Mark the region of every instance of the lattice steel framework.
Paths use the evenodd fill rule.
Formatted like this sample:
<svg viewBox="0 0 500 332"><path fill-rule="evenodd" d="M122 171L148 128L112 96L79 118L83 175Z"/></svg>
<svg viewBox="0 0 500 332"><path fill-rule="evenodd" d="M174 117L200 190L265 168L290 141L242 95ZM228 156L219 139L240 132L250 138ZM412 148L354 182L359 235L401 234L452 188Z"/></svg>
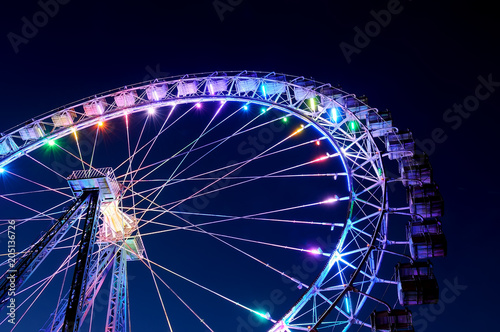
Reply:
<svg viewBox="0 0 500 332"><path fill-rule="evenodd" d="M393 138L398 132L388 114L368 106L364 100L335 87L304 78L272 73L244 72L211 73L181 76L141 83L106 92L54 110L28 123L9 130L0 141L0 167L4 167L15 160L39 148L49 140L60 138L98 123L154 108L213 101L224 102L241 102L275 109L299 118L324 134L335 147L344 165L348 183L349 196L336 199L348 201L350 209L345 221L336 226L343 228L342 234L323 269L312 284L306 285L297 280L298 286L305 287L305 292L291 309L282 318L264 317L274 323L270 332L309 331L341 325L346 329L353 324L371 326L357 317L376 283L397 283L381 278L379 274L385 249L390 242L387 237L389 214L395 212L388 205L384 159L398 159L413 155L412 147L405 147L401 138ZM126 331L126 261L123 249L113 252L114 264L110 302L106 331ZM97 284L111 261L109 252L95 264L94 272L86 272L90 265L83 259L77 270L74 283L77 290L86 279L85 274L90 273L89 284ZM84 294L71 290L64 331L78 330L70 323L74 316L77 322L84 309ZM80 259L92 249L96 223L89 223L85 230ZM90 202L93 217L98 206L89 194L80 197L64 218L68 219L77 212L83 201ZM28 258L30 269L34 270L43 259L43 254L38 258ZM43 248L54 246L52 242ZM91 301L93 294L86 297ZM57 241L55 235L50 241ZM4 294L1 301L7 300Z"/></svg>

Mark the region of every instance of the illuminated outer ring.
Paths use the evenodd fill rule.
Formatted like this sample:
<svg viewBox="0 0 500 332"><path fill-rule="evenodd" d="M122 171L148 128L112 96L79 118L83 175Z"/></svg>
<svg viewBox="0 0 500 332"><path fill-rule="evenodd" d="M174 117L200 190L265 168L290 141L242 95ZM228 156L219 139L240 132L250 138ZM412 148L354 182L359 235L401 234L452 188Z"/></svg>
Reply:
<svg viewBox="0 0 500 332"><path fill-rule="evenodd" d="M0 138L0 169L16 159L44 145L47 141L68 135L74 130L80 130L108 120L155 107L173 106L179 104L209 101L233 101L257 104L291 113L303 119L324 133L340 153L348 176L350 212L345 221L342 234L322 271L292 308L280 319L266 318L274 323L271 332L297 331L308 331L314 328L339 326L346 329L353 324L369 325L357 317L375 283L381 280L377 278L384 252L372 248L385 248L387 243L387 217L386 184L382 154L379 147L384 144L383 133L397 130L379 116L378 134L370 129L363 115L369 112L376 116L378 112L353 95L336 88L307 79L282 74L245 71L241 72L209 73L173 77L140 83L99 94L59 108L34 119L30 123L12 128ZM84 110L83 106L99 100L106 101L107 105L101 110L103 114L90 116ZM72 112L76 115L71 126L55 126L52 117ZM41 128L37 139L28 140L21 138L21 132L34 127ZM132 104L118 106L115 97L130 93L134 96ZM346 104L348 100L355 103L354 107ZM359 292L351 292L351 286L355 287Z"/></svg>

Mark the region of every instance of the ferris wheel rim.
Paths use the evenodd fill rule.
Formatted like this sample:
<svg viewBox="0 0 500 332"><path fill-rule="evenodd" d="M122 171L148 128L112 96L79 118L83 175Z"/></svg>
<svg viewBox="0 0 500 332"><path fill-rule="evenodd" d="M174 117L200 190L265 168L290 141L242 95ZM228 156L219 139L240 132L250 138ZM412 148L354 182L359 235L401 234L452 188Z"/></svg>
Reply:
<svg viewBox="0 0 500 332"><path fill-rule="evenodd" d="M113 112L107 113L103 116L99 117L89 117L73 126L60 129L50 135L42 137L19 149L13 157L11 155L6 158L0 159L0 167L4 167L12 162L16 159L42 146L47 140L60 138L69 135L76 130L84 129L94 125L99 121L108 120L121 117L126 114L144 111L149 107L161 107L212 101L223 101L246 102L254 104L259 104L295 113L296 116L305 117L309 121L324 129L324 133L331 133L311 118L307 118L302 109L293 109L289 105L285 106L265 100L250 98L246 96L208 95L202 95L200 96L188 96L167 101L146 103L139 106L116 108ZM118 93L125 93L163 84L177 84L184 79L185 81L194 80L205 80L204 83L213 79L225 79L231 77L225 76L210 76L204 77L185 78L184 76L176 81L163 81L157 80L153 83L149 82L146 84L140 83L127 89L118 88L113 90L109 93L104 93L94 96L93 100L112 98ZM373 138L369 131L358 118L358 123L362 128L366 137L362 139L369 140L373 148L377 149L377 144L373 143ZM337 144L336 140L330 135L331 140L339 151L347 171L352 169L347 164L345 153ZM382 210L377 223L376 230L372 236L372 241L376 241L384 213ZM380 184L383 199L380 208L383 209L386 204L385 189L386 183L384 179ZM384 178L384 171L382 159L382 154L377 150L378 158L382 167L382 172L378 176ZM90 100L85 98L85 101L77 104L71 104L63 109L79 107L83 105ZM355 119L357 119L356 115L351 112L347 109L343 108L344 112ZM301 87L296 84L288 82L279 82L291 87ZM56 111L43 118L33 122L42 121L61 111ZM17 132L32 125L32 123L14 129ZM267 81L273 81L266 76L260 79ZM324 272L328 264L327 262L321 272ZM4 136L14 135L12 131ZM358 271L365 262L358 265ZM313 282L310 287L312 289L316 282ZM324 96L315 91L317 96ZM371 248L369 248L365 256L370 252ZM347 178L351 180L352 174ZM352 286L353 278L349 284ZM352 187L348 190L352 193ZM315 82L310 79L309 82ZM270 75L274 73L267 73Z"/></svg>

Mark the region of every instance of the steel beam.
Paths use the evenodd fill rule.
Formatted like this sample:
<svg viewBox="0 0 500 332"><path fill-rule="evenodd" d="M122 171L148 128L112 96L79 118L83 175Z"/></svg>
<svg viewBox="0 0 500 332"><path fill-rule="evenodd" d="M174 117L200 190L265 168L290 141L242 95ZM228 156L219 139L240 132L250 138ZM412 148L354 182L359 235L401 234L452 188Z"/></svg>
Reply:
<svg viewBox="0 0 500 332"><path fill-rule="evenodd" d="M108 305L107 319L105 332L127 332L127 278L126 272L127 266L127 254L125 249L121 248L117 252L114 263L110 291L110 295Z"/></svg>
<svg viewBox="0 0 500 332"><path fill-rule="evenodd" d="M74 332L78 331L81 321L81 316L85 301L87 284L89 272L90 261L89 257L91 257L94 250L94 246L98 225L98 214L100 205L99 190L86 191L83 195L89 195L89 203L85 220L74 272L72 283L68 299L68 304L64 323L62 331L67 332Z"/></svg>
<svg viewBox="0 0 500 332"><path fill-rule="evenodd" d="M78 197L76 200L62 217L58 219L54 225L44 234L38 242L33 245L31 250L27 251L19 260L15 267L10 269L1 277L0 290L0 311L8 301L8 292L10 285L10 279L5 278L9 275L15 275L15 280L16 290L19 291L25 281L29 278L42 262L65 235L69 229L80 216L79 212L88 202L89 194Z"/></svg>

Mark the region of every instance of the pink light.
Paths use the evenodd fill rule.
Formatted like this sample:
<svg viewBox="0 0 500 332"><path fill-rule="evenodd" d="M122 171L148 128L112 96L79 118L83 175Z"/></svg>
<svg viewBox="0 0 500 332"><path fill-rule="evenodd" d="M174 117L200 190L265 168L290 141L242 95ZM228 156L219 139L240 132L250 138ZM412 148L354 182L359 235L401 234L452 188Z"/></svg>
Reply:
<svg viewBox="0 0 500 332"><path fill-rule="evenodd" d="M319 246L318 248L309 250L309 253L316 255L322 255L323 253L323 252Z"/></svg>
<svg viewBox="0 0 500 332"><path fill-rule="evenodd" d="M322 200L321 204L327 203L325 204L330 204L338 201L339 199L340 198L336 195L334 195L334 196L323 201Z"/></svg>
<svg viewBox="0 0 500 332"><path fill-rule="evenodd" d="M197 109L201 108L201 103L197 103L196 106L196 108L199 108Z"/></svg>
<svg viewBox="0 0 500 332"><path fill-rule="evenodd" d="M323 161L329 158L330 156L331 155L327 154L326 155L313 160L312 162L314 163L317 162Z"/></svg>

